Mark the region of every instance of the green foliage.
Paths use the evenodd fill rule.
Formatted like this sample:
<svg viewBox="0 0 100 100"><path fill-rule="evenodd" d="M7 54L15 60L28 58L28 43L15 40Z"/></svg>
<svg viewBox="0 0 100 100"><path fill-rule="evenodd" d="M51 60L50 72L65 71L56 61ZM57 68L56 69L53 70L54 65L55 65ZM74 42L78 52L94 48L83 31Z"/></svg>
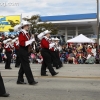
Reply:
<svg viewBox="0 0 100 100"><path fill-rule="evenodd" d="M28 17L23 18L23 20L28 21L31 23L32 23L30 29L30 33L32 34L36 33L40 33L46 30L50 30L53 32L50 34L54 34L53 35L58 33L58 30L59 26L55 26L54 24L45 22L41 24L37 24L39 21L40 23L40 16L38 15L34 15L32 16L30 17L32 18L26 18ZM8 20L11 25L12 29L9 29L10 33L11 32L15 31L13 29L14 26L20 23L17 19L14 23L12 20Z"/></svg>
<svg viewBox="0 0 100 100"><path fill-rule="evenodd" d="M40 20L40 16L38 15L35 15L31 16L31 18L23 18L23 20L26 20L32 23L30 29L30 33L32 34L36 33L40 33L46 30L51 30L53 32L50 34L57 34L58 32L58 28L60 27L53 25L55 24L49 23L47 23L45 22L41 24L37 24Z"/></svg>
<svg viewBox="0 0 100 100"><path fill-rule="evenodd" d="M13 27L20 23L17 19L15 22L11 20L8 20L8 21L10 24L12 28L13 29L9 29L9 32L13 32L13 30L14 32Z"/></svg>

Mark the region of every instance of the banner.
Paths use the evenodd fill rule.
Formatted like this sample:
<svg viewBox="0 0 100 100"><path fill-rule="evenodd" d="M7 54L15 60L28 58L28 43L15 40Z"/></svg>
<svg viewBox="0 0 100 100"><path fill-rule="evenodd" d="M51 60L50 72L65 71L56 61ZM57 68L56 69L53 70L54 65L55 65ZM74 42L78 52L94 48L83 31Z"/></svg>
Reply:
<svg viewBox="0 0 100 100"><path fill-rule="evenodd" d="M14 23L18 23L19 22L20 24L21 19L21 15L15 15L11 16L0 16L0 32L9 32L9 29L13 29L13 27L11 27L11 25L9 21L10 20L14 22Z"/></svg>

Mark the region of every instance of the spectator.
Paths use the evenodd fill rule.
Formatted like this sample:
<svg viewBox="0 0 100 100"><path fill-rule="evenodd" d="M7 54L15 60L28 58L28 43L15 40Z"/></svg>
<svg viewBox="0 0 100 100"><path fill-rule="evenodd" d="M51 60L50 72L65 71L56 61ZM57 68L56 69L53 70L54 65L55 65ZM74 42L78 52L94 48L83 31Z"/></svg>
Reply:
<svg viewBox="0 0 100 100"><path fill-rule="evenodd" d="M87 54L90 54L92 50L92 46L90 45L88 45L87 50Z"/></svg>
<svg viewBox="0 0 100 100"><path fill-rule="evenodd" d="M90 53L87 58L86 62L84 63L89 64L94 64L95 62L95 58L93 54L94 53Z"/></svg>
<svg viewBox="0 0 100 100"><path fill-rule="evenodd" d="M84 53L80 52L77 54L77 58L78 64L83 64L83 60L84 62L83 58L83 54Z"/></svg>
<svg viewBox="0 0 100 100"><path fill-rule="evenodd" d="M36 55L32 52L30 56L31 60L31 63L35 63L36 59Z"/></svg>
<svg viewBox="0 0 100 100"><path fill-rule="evenodd" d="M75 64L75 55L73 50L72 53L69 54L68 58L68 62L71 63Z"/></svg>
<svg viewBox="0 0 100 100"><path fill-rule="evenodd" d="M100 64L100 52L98 50L97 53L95 57L96 61L96 64Z"/></svg>
<svg viewBox="0 0 100 100"><path fill-rule="evenodd" d="M64 52L63 51L60 55L60 59L62 63L66 63L67 61L66 53Z"/></svg>
<svg viewBox="0 0 100 100"><path fill-rule="evenodd" d="M90 51L94 54L94 58L96 55L96 50L95 46L92 46L92 50Z"/></svg>
<svg viewBox="0 0 100 100"><path fill-rule="evenodd" d="M36 62L37 61L40 65L42 63L43 59L40 52L37 54Z"/></svg>

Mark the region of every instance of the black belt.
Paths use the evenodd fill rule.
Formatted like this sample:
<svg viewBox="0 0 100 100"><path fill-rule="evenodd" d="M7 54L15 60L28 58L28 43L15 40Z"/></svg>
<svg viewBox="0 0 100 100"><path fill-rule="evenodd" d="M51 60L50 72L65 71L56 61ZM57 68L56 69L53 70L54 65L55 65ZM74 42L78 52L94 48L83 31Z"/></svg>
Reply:
<svg viewBox="0 0 100 100"><path fill-rule="evenodd" d="M28 46L24 47L26 46L20 46L19 48L21 49L28 50Z"/></svg>

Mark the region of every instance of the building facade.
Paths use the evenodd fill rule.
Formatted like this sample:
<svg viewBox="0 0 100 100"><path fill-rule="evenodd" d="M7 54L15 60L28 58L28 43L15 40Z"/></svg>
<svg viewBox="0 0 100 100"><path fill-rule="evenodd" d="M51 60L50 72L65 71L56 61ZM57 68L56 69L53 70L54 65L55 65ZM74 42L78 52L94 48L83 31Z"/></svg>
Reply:
<svg viewBox="0 0 100 100"><path fill-rule="evenodd" d="M59 29L58 34L60 35L64 35L65 37L65 41L67 41L67 40L76 36L80 34L82 34L88 37L93 38L93 37L96 38L97 32L97 14L95 13L92 13L88 14L84 14L68 15L52 16L41 16L40 19L42 21L37 23L40 24L44 22L51 23L52 23L56 26L59 26Z"/></svg>

